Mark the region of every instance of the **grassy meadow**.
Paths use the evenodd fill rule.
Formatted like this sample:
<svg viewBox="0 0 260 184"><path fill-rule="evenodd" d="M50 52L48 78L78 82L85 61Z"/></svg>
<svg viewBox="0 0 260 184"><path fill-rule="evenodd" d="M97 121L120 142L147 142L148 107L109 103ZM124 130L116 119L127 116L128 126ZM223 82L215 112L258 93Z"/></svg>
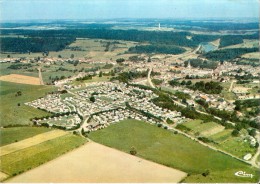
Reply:
<svg viewBox="0 0 260 184"><path fill-rule="evenodd" d="M230 136L225 139L225 140L218 144L214 144L214 146L220 149L228 152L240 158L243 158L246 154L251 153L253 156L256 152L256 148L250 146L249 142L247 141L246 143L242 137L236 137Z"/></svg>
<svg viewBox="0 0 260 184"><path fill-rule="evenodd" d="M41 97L45 96L48 92L54 91L57 89L53 86L40 86L21 84L0 81L0 101L1 103L0 110L1 126L14 125L18 124L21 125L26 125L31 123L29 118L33 118L37 116L39 117L48 115L49 113L43 111L23 104L26 102L29 102ZM16 95L18 91L21 91L22 96L16 96Z"/></svg>
<svg viewBox="0 0 260 184"><path fill-rule="evenodd" d="M89 138L97 142L123 151L129 153L133 146L137 152L137 156L174 168L179 169L185 172L189 173L189 175L184 182L256 182L258 178L257 170L244 163L219 152L214 151L182 135L176 134L170 131L140 121L132 120L126 120L113 125L112 125L107 128L89 134ZM235 176L234 173L242 169L248 173L252 173L256 176L253 178L240 178ZM207 170L211 173L206 177L201 174Z"/></svg>
<svg viewBox="0 0 260 184"><path fill-rule="evenodd" d="M192 120L181 124L191 130L186 133L193 135L202 136L203 136L208 138L213 141L215 142L213 143L209 143L213 146L227 152L232 154L240 158L242 158L248 153L255 154L256 150L256 148L251 147L249 143L250 142L245 142L243 138L241 136L235 137L231 135L232 130L228 129L224 129L224 127L216 123L212 122L203 123L201 120Z"/></svg>
<svg viewBox="0 0 260 184"><path fill-rule="evenodd" d="M44 127L29 127L25 126L27 127L19 127L5 128L1 128L0 131L0 137L1 141L0 142L0 146L2 146L26 139L39 134L52 130Z"/></svg>

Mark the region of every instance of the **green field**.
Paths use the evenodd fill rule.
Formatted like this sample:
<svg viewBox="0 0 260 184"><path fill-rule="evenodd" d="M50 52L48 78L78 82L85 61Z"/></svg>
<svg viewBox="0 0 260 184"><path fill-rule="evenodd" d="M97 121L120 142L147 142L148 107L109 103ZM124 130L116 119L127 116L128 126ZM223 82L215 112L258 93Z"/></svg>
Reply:
<svg viewBox="0 0 260 184"><path fill-rule="evenodd" d="M22 84L13 83L0 81L0 101L1 105L0 108L0 112L1 126L4 126L18 124L23 124L23 125L31 123L29 119L37 116L39 117L48 115L48 113L26 105L24 105L25 102L29 102L41 97L45 96L47 92L55 91L56 89L55 87L51 86L41 86ZM23 92L21 96L15 96L18 91L19 91ZM18 103L20 103L20 106L18 106Z"/></svg>
<svg viewBox="0 0 260 184"><path fill-rule="evenodd" d="M224 141L230 137L231 137L231 134L232 130L228 129L230 130L224 130L220 132L210 136L209 138L218 143L220 143Z"/></svg>
<svg viewBox="0 0 260 184"><path fill-rule="evenodd" d="M56 62L51 64L41 63L42 64L36 63L30 63L30 66L25 66L28 64L16 63L1 63L0 66L0 76L12 74L17 74L29 76L38 77L39 76L37 68L41 67L42 74L43 80L45 84L53 82L51 81L57 77L61 78L60 77L62 76L67 77L72 76L77 74L81 71L86 71L99 67L101 68L106 65L103 63L99 63L99 62L92 64L81 62L76 65L75 67L73 63L54 61ZM8 68L13 65L21 65L21 69L14 69Z"/></svg>
<svg viewBox="0 0 260 184"><path fill-rule="evenodd" d="M1 171L8 174L8 175L13 176L21 173L27 170L29 170L40 165L57 157L73 149L78 147L86 142L86 139L85 139L81 137L70 134L48 141L47 141L37 145L8 154L0 157L1 161Z"/></svg>
<svg viewBox="0 0 260 184"><path fill-rule="evenodd" d="M260 162L260 153L257 157L257 162Z"/></svg>
<svg viewBox="0 0 260 184"><path fill-rule="evenodd" d="M256 152L256 148L252 148L248 142L244 142L243 138L239 137L235 137L231 136L224 141L219 144L215 145L216 147L221 149L241 158L243 158L246 154L251 153L253 156Z"/></svg>
<svg viewBox="0 0 260 184"><path fill-rule="evenodd" d="M109 81L110 77L109 76L105 76L99 77L100 76L96 76L92 77L92 78L93 79L81 81L75 81L75 80L70 83L70 84L77 85L88 83L97 82L105 82Z"/></svg>
<svg viewBox="0 0 260 184"><path fill-rule="evenodd" d="M123 151L128 153L133 146L137 151L137 156L181 170L190 174L185 180L184 182L256 182L259 175L256 169L252 168L248 165L221 153L212 150L182 135L174 133L140 121L132 120L127 120L114 124L105 129L90 133L88 138L100 143ZM242 170L255 175L254 179L248 178L241 178L234 176L234 172ZM206 169L210 170L210 174L206 177L201 175Z"/></svg>
<svg viewBox="0 0 260 184"><path fill-rule="evenodd" d="M191 129L195 132L201 132L207 130L208 130L214 127L219 126L217 123L211 122L204 123L200 120L191 120L193 121L185 122L183 125Z"/></svg>
<svg viewBox="0 0 260 184"><path fill-rule="evenodd" d="M0 146L2 146L13 143L19 141L23 140L24 139L29 138L38 134L40 134L52 130L44 127L14 127L12 128L1 128L0 131Z"/></svg>
<svg viewBox="0 0 260 184"><path fill-rule="evenodd" d="M86 38L82 39L78 39L74 42L68 46L69 47L58 52L50 51L48 57L58 57L59 55L63 58L70 58L73 53L75 59L76 58L88 58L97 60L101 59L100 60L104 59L108 60L111 58L114 60L118 58L123 57L127 58L129 57L125 52L129 50L127 49L134 46L138 43L135 42L119 40L116 40L116 42L113 40L95 39L90 39ZM9 55L13 58L19 58L23 57L32 58L43 57L42 52L37 52L39 53L30 53L30 55L27 53L4 53L0 55L1 58L5 58ZM108 42L110 42L111 43L109 47L107 53L105 50ZM77 48L80 50L73 50L73 48ZM121 56L124 55L126 56Z"/></svg>
<svg viewBox="0 0 260 184"><path fill-rule="evenodd" d="M33 69L33 71L28 71L28 69L22 69L16 70L8 68L9 67L13 64L15 63L0 63L0 76L12 74L17 74L31 76L36 77L40 76L38 74L37 66L38 68L37 64L30 68L31 69Z"/></svg>
<svg viewBox="0 0 260 184"><path fill-rule="evenodd" d="M214 122L208 122L204 123L203 121L199 120L193 120L186 122L182 124L184 126L191 130L187 133L198 136L201 135L207 137L213 135L217 133L223 129L224 129L224 127Z"/></svg>

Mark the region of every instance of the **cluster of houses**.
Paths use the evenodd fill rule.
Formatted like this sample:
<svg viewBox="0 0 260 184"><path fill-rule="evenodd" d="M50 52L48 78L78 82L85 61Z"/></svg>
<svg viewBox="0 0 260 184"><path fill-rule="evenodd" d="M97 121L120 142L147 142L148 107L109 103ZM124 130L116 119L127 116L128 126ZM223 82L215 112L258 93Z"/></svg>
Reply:
<svg viewBox="0 0 260 184"><path fill-rule="evenodd" d="M146 90L133 86L122 83L102 82L95 83L92 83L83 89L79 90L63 99L60 94L51 94L39 99L27 103L25 104L33 107L43 109L50 112L62 114L63 113L76 112L86 120L90 117L92 118L87 125L84 123L85 128L90 131L107 126L108 124L120 121L128 118L146 121L153 123L157 123L152 118L128 109L126 103L136 110L149 113L154 117L158 117L160 119L165 120L169 119L175 122L183 119L180 112L172 111L157 106L150 101L158 96L150 90ZM80 123L80 119L75 116L74 118L67 118L66 115L57 117L40 120L36 123L48 123L51 127L53 125L66 127L72 127ZM94 100L90 99L94 96Z"/></svg>
<svg viewBox="0 0 260 184"><path fill-rule="evenodd" d="M110 125L111 124L116 123L122 121L126 119L134 119L136 120L148 122L152 124L156 124L160 123L154 120L145 116L130 110L124 107L125 108L116 109L109 111L100 113L92 116L87 126L83 127L84 132L93 131L104 128Z"/></svg>
<svg viewBox="0 0 260 184"><path fill-rule="evenodd" d="M177 91L180 91L189 94L193 100L187 100L187 103L192 106L196 106L196 103L195 105L194 100L198 100L199 99L203 100L209 104L209 107L214 108L216 108L220 110L233 111L235 107L236 106L232 103L228 101L227 101L223 98L218 95L212 94L206 94L202 92L198 91L196 91L182 87L174 87L173 89Z"/></svg>
<svg viewBox="0 0 260 184"><path fill-rule="evenodd" d="M132 102L128 104L136 109L141 110L145 112L150 113L159 118L161 118L165 120L169 119L174 122L178 122L184 118L185 117L182 117L180 112L168 110L169 109L164 109L160 107L159 107L154 104L150 102L146 99L141 99L141 100L137 102Z"/></svg>
<svg viewBox="0 0 260 184"><path fill-rule="evenodd" d="M218 68L218 70L222 72L223 75L233 76L238 75L238 76L242 76L250 74L252 74L253 77L259 77L260 72L260 68L259 66L255 67L248 65L239 65L229 62L224 62L222 66L221 64Z"/></svg>
<svg viewBox="0 0 260 184"><path fill-rule="evenodd" d="M62 99L61 99L59 94L49 94L51 95L47 95L46 97L35 100L34 101L25 103L27 105L31 106L35 108L43 109L49 112L58 113L62 113L71 112L73 111L69 106L62 102Z"/></svg>
<svg viewBox="0 0 260 184"><path fill-rule="evenodd" d="M71 129L71 128L75 127L81 123L81 120L78 114L71 114L69 115L64 115L64 116L44 118L39 120L36 120L36 123L39 125L45 123L46 123L51 127L55 125L56 126L63 127L67 129Z"/></svg>
<svg viewBox="0 0 260 184"><path fill-rule="evenodd" d="M246 135L244 138L244 142L249 142L252 147L256 147L255 146L257 142L256 138L252 137L254 136Z"/></svg>

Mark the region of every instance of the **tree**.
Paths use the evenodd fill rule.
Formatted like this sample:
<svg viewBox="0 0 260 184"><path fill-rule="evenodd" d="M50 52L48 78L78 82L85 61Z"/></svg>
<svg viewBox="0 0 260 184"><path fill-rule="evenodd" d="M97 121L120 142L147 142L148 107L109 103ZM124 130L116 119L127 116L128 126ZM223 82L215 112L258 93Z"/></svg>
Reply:
<svg viewBox="0 0 260 184"><path fill-rule="evenodd" d="M249 130L248 131L249 135L253 136L254 138L256 135L256 129L251 129Z"/></svg>
<svg viewBox="0 0 260 184"><path fill-rule="evenodd" d="M17 106L20 106L20 103L18 103Z"/></svg>
<svg viewBox="0 0 260 184"><path fill-rule="evenodd" d="M99 77L102 77L103 75L102 71L99 72Z"/></svg>
<svg viewBox="0 0 260 184"><path fill-rule="evenodd" d="M137 153L137 152L134 146L132 146L130 152L131 155L136 155Z"/></svg>
<svg viewBox="0 0 260 184"><path fill-rule="evenodd" d="M239 135L239 131L236 129L234 129L231 134L233 135L231 136L238 136Z"/></svg>
<svg viewBox="0 0 260 184"><path fill-rule="evenodd" d="M96 97L92 96L90 97L90 101L94 103L95 102L95 98Z"/></svg>
<svg viewBox="0 0 260 184"><path fill-rule="evenodd" d="M186 82L183 80L181 83L181 85L186 85Z"/></svg>
<svg viewBox="0 0 260 184"><path fill-rule="evenodd" d="M115 71L113 70L111 70L110 74L111 72L111 76L115 76Z"/></svg>
<svg viewBox="0 0 260 184"><path fill-rule="evenodd" d="M71 54L70 58L73 59L74 58L74 54Z"/></svg>
<svg viewBox="0 0 260 184"><path fill-rule="evenodd" d="M151 58L149 57L147 62L151 62Z"/></svg>
<svg viewBox="0 0 260 184"><path fill-rule="evenodd" d="M211 173L209 172L211 171L207 170L201 174L205 177L209 175Z"/></svg>
<svg viewBox="0 0 260 184"><path fill-rule="evenodd" d="M115 61L118 63L122 63L126 60L124 58L120 58Z"/></svg>
<svg viewBox="0 0 260 184"><path fill-rule="evenodd" d="M182 103L187 104L187 101L184 97L182 100Z"/></svg>
<svg viewBox="0 0 260 184"><path fill-rule="evenodd" d="M166 122L169 124L173 124L174 122L168 118L167 117Z"/></svg>
<svg viewBox="0 0 260 184"><path fill-rule="evenodd" d="M62 58L62 56L60 55L58 55L58 58Z"/></svg>
<svg viewBox="0 0 260 184"><path fill-rule="evenodd" d="M76 66L79 64L79 60L76 60L73 65ZM84 69L83 67L82 72ZM74 56L73 55L73 57L74 57Z"/></svg>
<svg viewBox="0 0 260 184"><path fill-rule="evenodd" d="M192 83L190 80L186 82L186 85L191 85Z"/></svg>
<svg viewBox="0 0 260 184"><path fill-rule="evenodd" d="M14 96L21 96L22 94L22 92L21 91L17 91L16 95Z"/></svg>

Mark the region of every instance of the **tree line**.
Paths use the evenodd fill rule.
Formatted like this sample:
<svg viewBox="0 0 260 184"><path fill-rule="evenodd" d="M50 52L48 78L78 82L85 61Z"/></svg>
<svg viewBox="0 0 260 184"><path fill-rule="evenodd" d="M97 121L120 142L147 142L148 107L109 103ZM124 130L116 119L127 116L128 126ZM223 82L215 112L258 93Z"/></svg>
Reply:
<svg viewBox="0 0 260 184"><path fill-rule="evenodd" d="M75 38L71 37L36 37L26 38L6 37L2 37L1 40L1 51L4 52L15 52L26 53L30 54L30 52L37 52L56 51L60 51L62 50L68 45L75 41Z"/></svg>
<svg viewBox="0 0 260 184"><path fill-rule="evenodd" d="M218 65L218 62L212 61L205 61L201 59L188 59L190 60L186 60L184 63L184 65L186 68L188 64L190 61L190 64L192 67L204 69L205 68L212 69L216 69Z"/></svg>
<svg viewBox="0 0 260 184"><path fill-rule="evenodd" d="M93 29L75 29L53 30L36 30L38 31L30 30L4 30L5 34L18 34L27 36L32 37L41 37L41 38L45 37L47 38L60 37L61 34L65 38L89 38L102 39L121 40L141 42L147 42L159 44L159 43L168 44L179 46L193 47L194 48L198 46L202 42L208 42L213 41L219 38L219 36L213 35L201 35L193 34L189 32L160 31L151 31L129 30L125 30L103 29L105 28L99 29ZM187 36L191 36L193 39L187 39Z"/></svg>
<svg viewBox="0 0 260 184"><path fill-rule="evenodd" d="M224 49L212 51L207 53L203 54L204 57L210 60L219 61L223 61L232 60L239 57L244 54L252 52L258 52L259 50L259 48L233 48L229 49Z"/></svg>

